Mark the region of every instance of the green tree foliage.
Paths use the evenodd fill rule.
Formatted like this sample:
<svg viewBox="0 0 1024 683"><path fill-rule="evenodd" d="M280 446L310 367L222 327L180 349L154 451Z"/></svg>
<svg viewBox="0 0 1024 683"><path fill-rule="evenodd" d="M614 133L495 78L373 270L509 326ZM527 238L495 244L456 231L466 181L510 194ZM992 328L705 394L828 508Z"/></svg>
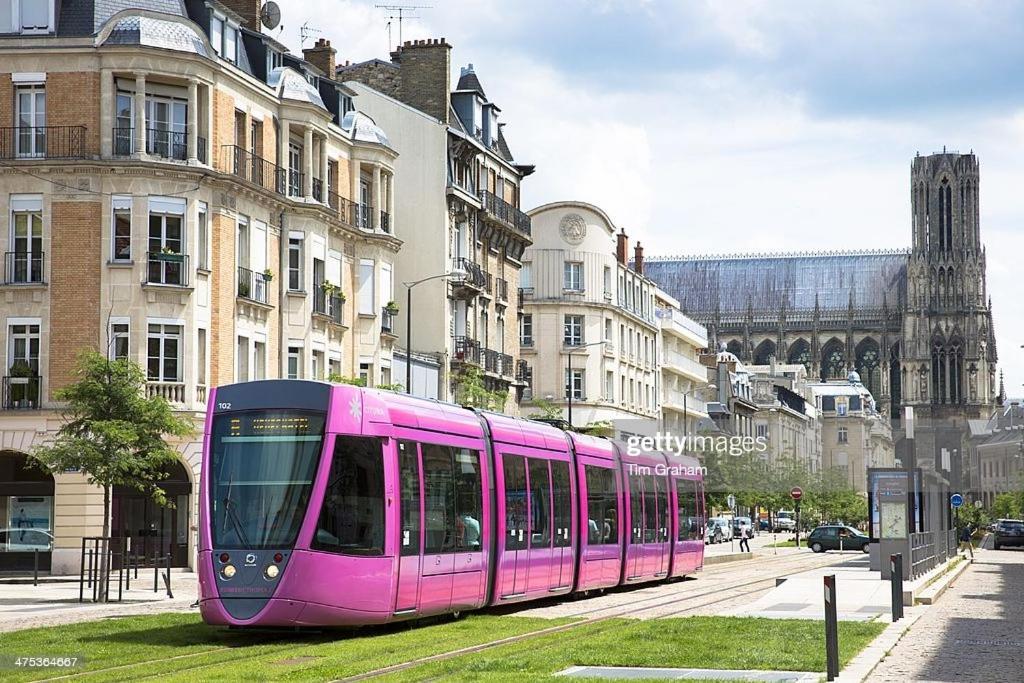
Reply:
<svg viewBox="0 0 1024 683"><path fill-rule="evenodd" d="M534 419L540 418L545 419L558 419L562 418L562 410L553 401L542 398L534 398L532 402L537 411L528 415L529 418Z"/></svg>
<svg viewBox="0 0 1024 683"><path fill-rule="evenodd" d="M993 502L992 509L992 516L995 518L1011 518L1018 519L1022 517L1019 495L1011 492L997 494Z"/></svg>
<svg viewBox="0 0 1024 683"><path fill-rule="evenodd" d="M327 378L330 383L343 384L364 387L367 385L366 379L361 377L349 377L334 373L330 373Z"/></svg>
<svg viewBox="0 0 1024 683"><path fill-rule="evenodd" d="M472 366L467 366L456 375L456 386L455 395L459 403L463 405L482 409L498 411L503 410L507 397L507 391L493 391L486 388L482 369Z"/></svg>
<svg viewBox="0 0 1024 683"><path fill-rule="evenodd" d="M110 497L113 486L131 487L148 495L161 506L169 503L159 485L167 466L176 460L176 451L165 440L166 436L188 437L194 433L193 423L189 418L175 415L163 397L147 398L145 394L146 376L139 364L126 360L111 360L96 351L88 350L79 355L75 382L57 392L54 398L65 403L63 422L53 442L35 448L29 456L52 475L75 469L82 472L90 483L102 487L104 498L103 537L110 536ZM100 576L106 576L106 552Z"/></svg>

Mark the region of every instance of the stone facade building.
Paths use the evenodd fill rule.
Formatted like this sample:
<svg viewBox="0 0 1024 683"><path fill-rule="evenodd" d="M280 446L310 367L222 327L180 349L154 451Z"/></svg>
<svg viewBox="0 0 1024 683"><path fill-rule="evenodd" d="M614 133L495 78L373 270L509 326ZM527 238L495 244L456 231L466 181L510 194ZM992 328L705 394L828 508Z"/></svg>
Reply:
<svg viewBox="0 0 1024 683"><path fill-rule="evenodd" d="M384 305L390 298L403 225L394 222L396 154L383 130L353 108L353 93L312 62L333 56L329 44L320 44L303 60L258 30L260 2L138 0L131 2L0 2L21 11L0 17L0 232L8 239L0 291L0 353L4 359L0 429L0 528L22 513L50 540L37 546L54 573L77 572L81 536L100 534L103 496L76 472L43 477L25 468L25 453L53 436L61 421L53 393L72 381L76 354L85 347L138 362L148 371L148 394L165 397L176 410L194 417L201 431L208 387L256 378L359 376L371 385L391 383L393 327ZM164 485L177 508L159 510L130 489L114 491L113 534L132 537L137 552L170 554L174 565L191 563L201 442L198 438L178 444L180 459ZM0 570L24 562L32 548L0 548Z"/></svg>
<svg viewBox="0 0 1024 683"><path fill-rule="evenodd" d="M497 104L488 98L471 64L464 68L454 90L450 82L450 46L443 38L406 42L391 54L391 61L373 60L339 67L336 76L360 95L369 113L402 127L398 146L403 198L401 220L410 227L397 263L404 283L418 283L412 296L412 388L415 394L459 401L462 374L472 368L481 371L485 387L493 391L506 392L505 412L517 414L528 370L520 358L517 332L521 300L517 286L524 251L532 242L530 217L519 208L522 182L534 169L514 159L506 140ZM411 341L402 315L396 325L400 346L408 350ZM466 273L461 279L438 277L451 272ZM405 352L398 361L405 367Z"/></svg>
<svg viewBox="0 0 1024 683"><path fill-rule="evenodd" d="M995 375L997 357L991 305L986 289L986 259L979 226L979 167L976 155L945 152L914 158L911 167L911 248L906 250L647 258L647 274L678 301L683 311L706 326L712 345L723 344L743 361L762 366L770 361L805 365L810 376L821 380L842 379L854 370L877 401L880 411L896 421L908 405L914 407L920 430L917 436L917 465L932 468L942 449L958 449L969 420L987 416L997 399Z"/></svg>
<svg viewBox="0 0 1024 683"><path fill-rule="evenodd" d="M807 369L801 364L778 364L773 362L767 365L757 365L749 366L753 388L753 399L759 408L754 418L755 437L766 438L768 446L767 457L769 466L774 466L781 459L789 459L802 465L807 471L812 473L820 471L822 462L822 423L808 382Z"/></svg>

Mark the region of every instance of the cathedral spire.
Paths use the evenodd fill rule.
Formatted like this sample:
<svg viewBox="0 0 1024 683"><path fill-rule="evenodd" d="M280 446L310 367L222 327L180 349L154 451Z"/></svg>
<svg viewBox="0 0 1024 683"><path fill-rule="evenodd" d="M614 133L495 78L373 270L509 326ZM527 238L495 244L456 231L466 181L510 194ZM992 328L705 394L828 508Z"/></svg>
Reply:
<svg viewBox="0 0 1024 683"><path fill-rule="evenodd" d="M1006 399L1005 387L1004 374L1003 370L1000 370L1000 379L999 392L997 398L997 405L1001 406L1005 405Z"/></svg>

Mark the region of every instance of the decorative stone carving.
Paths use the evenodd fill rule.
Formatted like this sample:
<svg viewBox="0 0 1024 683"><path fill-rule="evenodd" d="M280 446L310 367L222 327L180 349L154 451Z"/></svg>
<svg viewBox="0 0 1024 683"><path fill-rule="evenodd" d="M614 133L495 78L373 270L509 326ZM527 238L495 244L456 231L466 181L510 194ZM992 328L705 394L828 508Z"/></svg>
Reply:
<svg viewBox="0 0 1024 683"><path fill-rule="evenodd" d="M586 235L587 226L583 217L578 214L572 213L564 216L560 222L560 232L563 239L570 244L577 245L583 242Z"/></svg>

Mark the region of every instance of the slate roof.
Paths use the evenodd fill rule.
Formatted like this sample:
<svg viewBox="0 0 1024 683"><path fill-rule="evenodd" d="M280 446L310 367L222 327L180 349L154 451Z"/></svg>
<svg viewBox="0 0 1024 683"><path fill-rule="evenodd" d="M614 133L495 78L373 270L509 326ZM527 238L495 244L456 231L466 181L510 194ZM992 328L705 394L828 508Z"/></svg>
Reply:
<svg viewBox="0 0 1024 683"><path fill-rule="evenodd" d="M851 302L856 309L880 308L886 303L892 310L905 302L909 250L880 250L876 251L781 254L762 254L698 257L650 257L645 260L645 275L680 302L680 309L691 315L746 311L749 305L755 312L813 309L817 303L821 310L847 309Z"/></svg>
<svg viewBox="0 0 1024 683"><path fill-rule="evenodd" d="M374 143L389 147L388 138L382 129L376 125L373 119L366 114L358 111L351 111L346 114L340 126L353 141Z"/></svg>
<svg viewBox="0 0 1024 683"><path fill-rule="evenodd" d="M118 21L104 44L139 45L168 49L208 56L205 43L200 35L190 27L179 23L146 17L130 16Z"/></svg>
<svg viewBox="0 0 1024 683"><path fill-rule="evenodd" d="M486 101L486 95L477 76L470 65L469 70L462 73L457 84L456 90L468 90L478 92Z"/></svg>
<svg viewBox="0 0 1024 683"><path fill-rule="evenodd" d="M132 9L155 11L184 17L188 16L182 0L65 0L59 4L57 35L69 37L84 37L96 34L109 19L120 11Z"/></svg>
<svg viewBox="0 0 1024 683"><path fill-rule="evenodd" d="M268 74L267 83L278 91L280 98L311 103L323 109L327 108L316 88L309 83L301 74L289 67L281 67L273 70Z"/></svg>

